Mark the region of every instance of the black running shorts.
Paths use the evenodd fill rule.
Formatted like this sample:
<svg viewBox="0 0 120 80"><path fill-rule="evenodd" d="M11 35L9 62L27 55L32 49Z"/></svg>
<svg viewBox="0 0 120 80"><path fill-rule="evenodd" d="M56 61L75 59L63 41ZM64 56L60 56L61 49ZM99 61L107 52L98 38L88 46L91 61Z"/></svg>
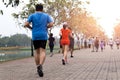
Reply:
<svg viewBox="0 0 120 80"><path fill-rule="evenodd" d="M33 41L34 49L36 49L41 48L46 49L46 46L47 40L35 40Z"/></svg>

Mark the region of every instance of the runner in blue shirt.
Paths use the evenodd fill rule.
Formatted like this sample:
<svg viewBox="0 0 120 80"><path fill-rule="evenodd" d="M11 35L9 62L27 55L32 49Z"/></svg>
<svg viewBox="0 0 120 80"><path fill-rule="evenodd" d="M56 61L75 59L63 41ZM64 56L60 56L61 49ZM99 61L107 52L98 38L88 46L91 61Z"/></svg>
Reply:
<svg viewBox="0 0 120 80"><path fill-rule="evenodd" d="M28 19L25 23L25 27L32 29L32 37L34 48L36 53L34 54L35 60L37 67L37 71L40 77L43 77L44 74L43 73L42 66L45 60L46 54L45 52L47 40L48 40L48 34L47 36L48 32L48 31L47 29L53 26L53 21L51 17L46 13L42 12L43 10L43 5L41 4L37 4L36 7L36 12L32 14L28 17ZM30 23L32 23L32 27L30 27Z"/></svg>

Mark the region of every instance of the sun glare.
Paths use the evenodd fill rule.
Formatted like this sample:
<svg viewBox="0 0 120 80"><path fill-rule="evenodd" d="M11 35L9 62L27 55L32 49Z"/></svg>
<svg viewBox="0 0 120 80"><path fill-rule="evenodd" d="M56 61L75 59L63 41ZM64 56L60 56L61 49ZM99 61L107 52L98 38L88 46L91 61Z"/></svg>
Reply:
<svg viewBox="0 0 120 80"><path fill-rule="evenodd" d="M119 11L120 5L119 6L120 0L90 0L90 4L88 8L92 13L92 15L96 18L99 25L101 25L102 28L103 26L103 28L108 36L108 37L112 37L114 25L115 26L118 18L119 20L120 17L120 9Z"/></svg>

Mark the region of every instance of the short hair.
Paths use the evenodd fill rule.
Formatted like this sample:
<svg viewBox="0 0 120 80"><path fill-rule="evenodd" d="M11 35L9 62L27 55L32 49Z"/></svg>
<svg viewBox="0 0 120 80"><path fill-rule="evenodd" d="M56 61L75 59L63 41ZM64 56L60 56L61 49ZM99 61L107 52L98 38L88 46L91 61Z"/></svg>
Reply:
<svg viewBox="0 0 120 80"><path fill-rule="evenodd" d="M54 36L53 35L53 33L50 33L50 37Z"/></svg>
<svg viewBox="0 0 120 80"><path fill-rule="evenodd" d="M66 29L67 26L68 28L68 24L63 24L63 28Z"/></svg>
<svg viewBox="0 0 120 80"><path fill-rule="evenodd" d="M41 4L37 4L36 7L36 11L43 11L43 5Z"/></svg>

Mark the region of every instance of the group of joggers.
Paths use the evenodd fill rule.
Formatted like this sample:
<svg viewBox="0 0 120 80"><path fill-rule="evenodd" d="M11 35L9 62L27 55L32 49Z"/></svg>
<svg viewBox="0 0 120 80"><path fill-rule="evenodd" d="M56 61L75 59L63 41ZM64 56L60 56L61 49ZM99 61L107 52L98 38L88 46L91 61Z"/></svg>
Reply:
<svg viewBox="0 0 120 80"><path fill-rule="evenodd" d="M27 20L24 25L25 29L26 27L32 29L32 38L33 44L35 51L34 58L35 56L35 61L37 69L37 72L40 77L43 77L44 75L43 70L43 66L46 56L46 45L48 40L49 40L49 44L50 48L51 56L53 55L53 51L55 38L54 38L52 33L51 32L49 39L48 36L48 28L49 28L53 27L54 23L54 22L50 15L44 12L43 11L43 5L41 4L36 4L35 9L36 9L35 13L29 15L28 19ZM63 65L65 65L67 62L67 58L68 48L71 52L71 57L73 57L73 53L74 41L74 34L73 34L71 29L70 28L66 22L65 24L64 22L63 27L60 31L60 48L62 48L63 57L61 59ZM93 52L95 47L95 51L98 51L99 45L99 41L97 37L96 36L95 42L93 39L94 43L93 45L92 43ZM103 46L105 45L103 41L102 41L100 45L101 46L101 50L103 50ZM111 43L111 49L112 47L112 41ZM31 26L32 24L32 28ZM78 46L80 46L79 44Z"/></svg>
<svg viewBox="0 0 120 80"><path fill-rule="evenodd" d="M49 42L50 49L51 55L52 57L53 53L54 43L55 40L52 33L51 32L49 39L48 36L48 28L54 27L53 26L54 22L50 15L44 12L43 11L43 5L41 4L36 4L35 8L36 10L36 12L32 14L30 14L27 20L24 25L25 29L26 27L31 29L32 31L32 38L33 44L35 51L34 55L35 59L36 66L37 68L37 72L40 77L43 77L44 75L43 70L43 66L46 56L46 45L48 40ZM74 53L73 52L73 45L75 44L70 44L70 40L71 41L73 42L74 41L72 32L70 28L68 28L68 24L66 22L65 24L64 22L63 27L60 31L60 34L61 38L60 43L62 46L61 45L62 49L63 57L61 60L63 65L65 65L67 62L67 53L70 46L71 48L70 47L71 53ZM72 57L74 56L71 54L71 58ZM31 28L31 24L32 22L32 26Z"/></svg>

